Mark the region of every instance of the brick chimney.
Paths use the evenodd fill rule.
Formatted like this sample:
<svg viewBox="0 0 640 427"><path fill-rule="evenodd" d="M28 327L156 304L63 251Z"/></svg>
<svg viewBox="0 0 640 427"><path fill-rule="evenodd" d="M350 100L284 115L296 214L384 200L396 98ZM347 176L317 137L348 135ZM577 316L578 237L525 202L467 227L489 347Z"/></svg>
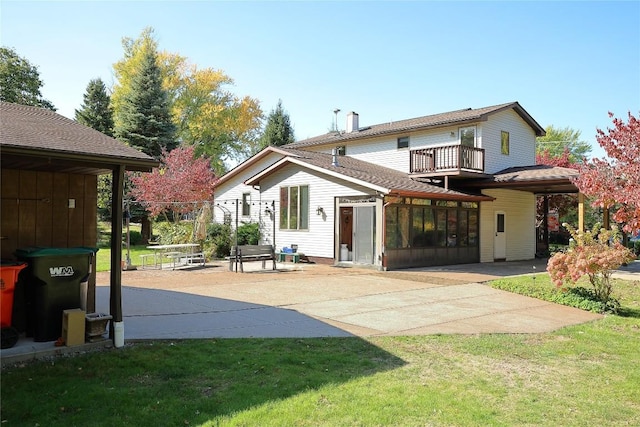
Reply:
<svg viewBox="0 0 640 427"><path fill-rule="evenodd" d="M356 132L359 130L359 115L352 111L347 114L347 120L346 131L347 133Z"/></svg>

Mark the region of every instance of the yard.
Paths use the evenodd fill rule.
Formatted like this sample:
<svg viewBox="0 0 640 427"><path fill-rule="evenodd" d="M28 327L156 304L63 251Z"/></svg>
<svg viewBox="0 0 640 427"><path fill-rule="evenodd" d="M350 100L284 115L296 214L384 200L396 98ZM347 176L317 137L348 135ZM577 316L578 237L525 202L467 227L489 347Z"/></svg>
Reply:
<svg viewBox="0 0 640 427"><path fill-rule="evenodd" d="M570 327L548 334L520 335L505 334L396 337L311 339L246 339L162 341L131 344L122 349L12 367L2 371L2 422L8 425L98 425L102 426L131 425L274 425L403 425L551 425L640 425L640 288L637 282L618 281L614 297L619 298L625 316L609 315L597 322ZM532 282L529 277L512 287L521 288Z"/></svg>

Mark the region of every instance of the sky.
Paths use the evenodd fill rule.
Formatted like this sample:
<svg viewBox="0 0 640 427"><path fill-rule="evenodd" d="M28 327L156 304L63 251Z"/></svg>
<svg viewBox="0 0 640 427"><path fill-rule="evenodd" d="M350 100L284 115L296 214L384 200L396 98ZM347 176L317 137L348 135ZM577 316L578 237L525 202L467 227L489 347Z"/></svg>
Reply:
<svg viewBox="0 0 640 427"><path fill-rule="evenodd" d="M605 156L595 139L597 128L605 130L612 125L608 112L622 118L640 113L640 2L548 1L441 2L429 1L254 1L0 1L0 45L15 49L18 54L37 67L43 82L42 95L58 108L58 113L71 118L81 105L89 80L100 77L109 88L115 83L112 65L123 58L122 38L137 38L146 26L153 28L161 50L180 54L199 67L221 70L235 82L225 88L239 97L257 98L266 116L281 99L299 140L326 133L332 128L338 108L337 125L344 131L348 111L358 112L360 127L466 108L476 108L518 101L540 125L581 130L581 139L593 145L592 157Z"/></svg>

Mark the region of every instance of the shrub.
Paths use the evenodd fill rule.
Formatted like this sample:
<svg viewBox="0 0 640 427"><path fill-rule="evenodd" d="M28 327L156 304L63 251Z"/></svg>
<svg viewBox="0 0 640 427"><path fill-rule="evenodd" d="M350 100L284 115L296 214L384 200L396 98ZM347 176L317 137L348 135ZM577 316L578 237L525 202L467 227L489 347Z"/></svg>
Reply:
<svg viewBox="0 0 640 427"><path fill-rule="evenodd" d="M237 232L238 245L254 245L258 244L260 237L259 223L244 223L238 227Z"/></svg>
<svg viewBox="0 0 640 427"><path fill-rule="evenodd" d="M230 225L227 224L211 223L207 225L207 237L206 241L212 245L211 252L217 258L223 258L229 255L230 253L232 242L232 230Z"/></svg>
<svg viewBox="0 0 640 427"><path fill-rule="evenodd" d="M582 276L587 275L592 286L595 297L600 301L606 304L610 299L612 289L611 272L623 264L633 259L630 251L621 245L618 230L614 225L611 230L599 229L599 224L595 225L591 231L578 231L566 223L562 225L569 230L573 239L568 249L564 252L555 253L550 259L547 268L553 281L557 287L562 287L568 284L575 284Z"/></svg>
<svg viewBox="0 0 640 427"><path fill-rule="evenodd" d="M176 244L189 243L192 241L193 227L193 223L189 221L185 221L176 223L166 222L159 222L154 224L154 234L159 236L158 242L161 244Z"/></svg>

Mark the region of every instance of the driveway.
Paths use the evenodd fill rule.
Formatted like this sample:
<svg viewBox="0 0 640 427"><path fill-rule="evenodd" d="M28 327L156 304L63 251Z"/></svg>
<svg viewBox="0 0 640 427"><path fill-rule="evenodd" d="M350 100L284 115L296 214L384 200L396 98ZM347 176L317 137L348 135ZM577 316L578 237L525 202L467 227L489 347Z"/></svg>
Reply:
<svg viewBox="0 0 640 427"><path fill-rule="evenodd" d="M279 271L261 270L258 262L245 274L229 272L223 264L214 264L177 271L140 270L122 272L125 340L236 337L319 337L405 335L452 333L470 334L485 333L535 333L551 331L565 326L600 319L600 315L490 288L481 282L499 277L544 271L544 263L531 261L521 263L477 264L462 266L383 272L357 268L339 268L326 265L278 263ZM107 313L109 300L108 273L98 273L97 311Z"/></svg>

